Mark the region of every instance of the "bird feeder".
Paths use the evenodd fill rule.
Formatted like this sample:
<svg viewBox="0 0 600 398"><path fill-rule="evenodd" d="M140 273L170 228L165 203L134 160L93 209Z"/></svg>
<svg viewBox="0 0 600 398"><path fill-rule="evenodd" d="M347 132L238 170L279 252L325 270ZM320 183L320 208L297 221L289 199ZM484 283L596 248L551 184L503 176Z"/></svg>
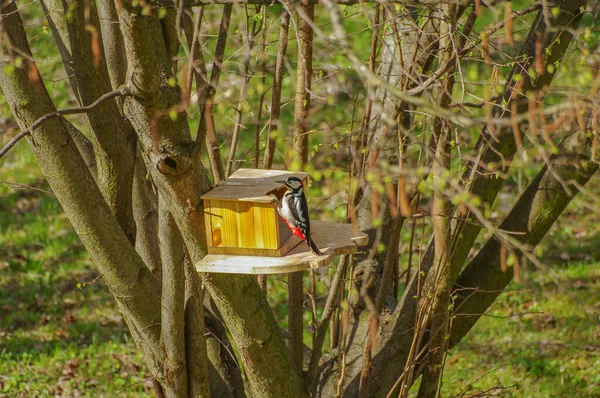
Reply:
<svg viewBox="0 0 600 398"><path fill-rule="evenodd" d="M285 187L275 181L292 176L300 178L306 187L308 173L295 173L276 170L240 169L212 190L201 197L204 202L204 212L208 252L214 254L269 256L281 257L302 241L298 238L292 235L289 229L280 218L277 211L278 199L282 197L285 192Z"/></svg>
<svg viewBox="0 0 600 398"><path fill-rule="evenodd" d="M277 213L278 201L286 193L286 187L277 181L293 176L300 178L306 190L308 173L274 170L249 169L240 169L201 197L204 203L204 214L208 253L196 266L197 272L207 272L257 274L288 273L328 265L338 254L350 254L357 251L358 247L368 244L368 235L358 231L350 224L342 224L311 219L311 236L324 255L319 256L312 253L305 242L293 235Z"/></svg>

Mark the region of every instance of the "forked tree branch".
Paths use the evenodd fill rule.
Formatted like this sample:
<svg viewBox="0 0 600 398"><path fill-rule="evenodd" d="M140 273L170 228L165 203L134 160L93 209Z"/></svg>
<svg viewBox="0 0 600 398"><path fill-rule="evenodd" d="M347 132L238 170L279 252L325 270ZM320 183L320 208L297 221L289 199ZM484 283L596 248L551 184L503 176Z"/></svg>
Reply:
<svg viewBox="0 0 600 398"><path fill-rule="evenodd" d="M216 93L222 70L222 66L225 52L232 10L232 4L226 4L223 8L223 13L217 42L215 51L213 67L209 83L203 98L199 98L199 102L202 109L201 116L202 119L200 125L206 125L206 143L209 159L215 184L226 178L224 167L220 152L220 146L216 134L216 130L212 110L212 106Z"/></svg>
<svg viewBox="0 0 600 398"><path fill-rule="evenodd" d="M517 233L513 237L533 249L539 243L566 207L580 190L598 170L598 163L590 161L594 155L591 151L592 137L585 130L579 130L567 137L561 145L557 155L552 156L549 163L545 165L534 180L521 196L511 211L500 225L500 229ZM494 301L504 290L507 284L513 279L514 273L511 267L503 269L500 252L502 244L494 235L485 245L459 276L455 286L457 316L450 334L450 346L456 345L468 332ZM564 186L566 180L568 187Z"/></svg>

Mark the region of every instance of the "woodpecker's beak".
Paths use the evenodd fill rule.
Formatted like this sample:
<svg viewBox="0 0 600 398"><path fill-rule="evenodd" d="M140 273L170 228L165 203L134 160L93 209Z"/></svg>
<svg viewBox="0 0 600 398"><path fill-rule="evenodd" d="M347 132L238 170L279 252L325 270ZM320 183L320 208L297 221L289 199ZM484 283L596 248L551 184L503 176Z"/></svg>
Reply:
<svg viewBox="0 0 600 398"><path fill-rule="evenodd" d="M275 182L283 184L287 186L287 185L286 181L280 180L276 181Z"/></svg>

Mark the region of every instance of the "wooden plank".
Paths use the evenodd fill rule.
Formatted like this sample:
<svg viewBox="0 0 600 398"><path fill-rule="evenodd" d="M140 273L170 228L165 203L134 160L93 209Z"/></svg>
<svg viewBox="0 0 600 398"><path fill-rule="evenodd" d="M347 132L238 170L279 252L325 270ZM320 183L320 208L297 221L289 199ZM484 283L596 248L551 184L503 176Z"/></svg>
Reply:
<svg viewBox="0 0 600 398"><path fill-rule="evenodd" d="M308 173L302 172L294 172L283 170L273 170L246 168L240 168L225 181L230 181L238 179L266 180L271 179L282 179L294 175L300 178L304 178L308 176Z"/></svg>
<svg viewBox="0 0 600 398"><path fill-rule="evenodd" d="M215 200L205 200L205 214L207 231L212 231L212 243L207 246L229 248L244 248L279 249L280 241L277 231L279 220L275 204L258 203Z"/></svg>
<svg viewBox="0 0 600 398"><path fill-rule="evenodd" d="M255 235L256 239L254 247L268 249L279 249L279 241L277 233L277 216L276 204L258 203L252 203L253 209L254 225L251 230L249 226L246 233Z"/></svg>
<svg viewBox="0 0 600 398"><path fill-rule="evenodd" d="M196 271L201 272L207 272L253 274L267 274L286 273L300 271L311 267L316 268L323 267L331 263L335 257L341 254L351 254L358 251L358 246L365 246L368 242L368 237L365 233L355 230L351 224L340 224L322 221L313 221L310 226L313 231L313 238L323 253L323 256L317 256L311 253L307 245L303 242L294 247L291 251L282 257L275 257L240 255L227 255L209 254L196 265Z"/></svg>
<svg viewBox="0 0 600 398"><path fill-rule="evenodd" d="M299 238L291 234L291 231L290 234L286 235L285 239L281 241L279 251L279 257L283 256L289 252L299 244L304 241Z"/></svg>

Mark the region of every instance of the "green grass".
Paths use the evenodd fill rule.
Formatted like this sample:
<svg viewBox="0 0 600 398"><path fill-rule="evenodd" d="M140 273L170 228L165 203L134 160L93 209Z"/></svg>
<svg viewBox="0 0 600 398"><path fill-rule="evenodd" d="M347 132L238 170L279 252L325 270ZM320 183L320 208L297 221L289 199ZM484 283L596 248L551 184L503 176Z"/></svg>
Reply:
<svg viewBox="0 0 600 398"><path fill-rule="evenodd" d="M600 396L600 346L598 342L600 335L600 269L596 263L551 268L546 272L530 272L523 275L526 281L522 284L513 283L496 303L494 309L485 317L480 320L466 339L450 352L444 376L444 388L448 396L470 395L485 391L505 396L530 397L579 397Z"/></svg>
<svg viewBox="0 0 600 398"><path fill-rule="evenodd" d="M150 376L144 367L111 296L46 183L41 177L32 155L23 142L4 159L0 171L0 264L0 396L44 397L49 396L113 396L120 391L119 396L150 396ZM38 190L7 185L6 182L31 186Z"/></svg>

